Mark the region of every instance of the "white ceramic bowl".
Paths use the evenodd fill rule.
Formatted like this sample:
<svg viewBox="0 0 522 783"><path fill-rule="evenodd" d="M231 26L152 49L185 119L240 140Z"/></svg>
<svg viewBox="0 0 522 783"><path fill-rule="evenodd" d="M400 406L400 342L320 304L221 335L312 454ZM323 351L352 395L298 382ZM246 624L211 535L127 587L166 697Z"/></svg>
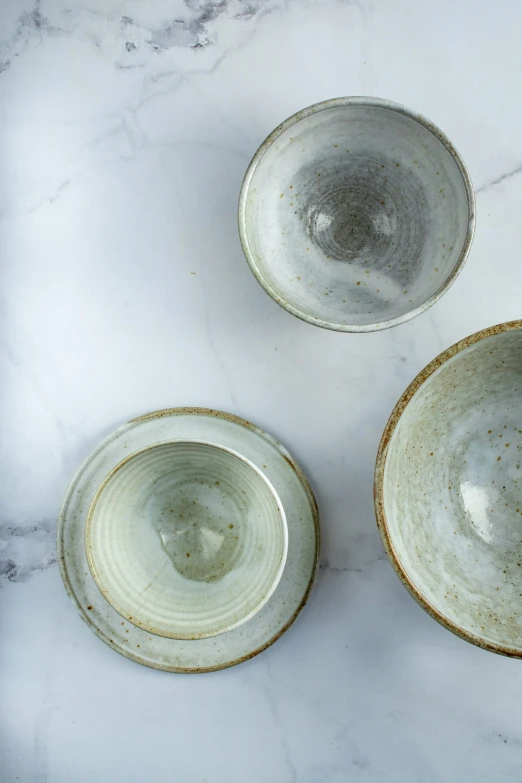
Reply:
<svg viewBox="0 0 522 783"><path fill-rule="evenodd" d="M401 579L421 605L439 622L469 641L497 653L522 657L522 320L493 327L469 337L441 354L414 380L397 405L384 432L377 461L375 491L377 519L387 552Z"/></svg>
<svg viewBox="0 0 522 783"><path fill-rule="evenodd" d="M282 575L287 553L287 526L283 508L270 482L253 463L230 449L201 441L172 441L153 445L131 455L111 471L96 494L89 511L85 534L87 560L98 587L110 604L127 620L153 634L176 639L198 639L217 635L233 629L251 618L270 598Z"/></svg>
<svg viewBox="0 0 522 783"><path fill-rule="evenodd" d="M245 255L258 281L277 302L293 314L312 324L341 331L362 332L387 328L415 317L437 301L453 282L464 263L473 238L475 209L473 188L464 163L447 137L428 120L398 104L381 99L356 97L329 100L298 112L275 129L257 151L246 173L239 201L239 231Z"/></svg>

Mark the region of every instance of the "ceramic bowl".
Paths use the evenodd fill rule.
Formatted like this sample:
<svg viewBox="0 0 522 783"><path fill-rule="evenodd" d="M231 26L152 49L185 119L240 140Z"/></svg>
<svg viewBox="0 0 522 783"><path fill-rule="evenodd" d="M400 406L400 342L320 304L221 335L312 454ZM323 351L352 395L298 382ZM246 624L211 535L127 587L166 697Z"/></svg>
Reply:
<svg viewBox="0 0 522 783"><path fill-rule="evenodd" d="M290 629L307 604L318 571L320 551L320 526L318 509L312 489L292 455L271 435L253 423L226 412L192 407L153 411L121 425L96 446L79 467L70 483L63 501L57 527L57 559L66 592L84 622L100 640L114 651L139 664L168 672L201 673L219 670L248 661L275 643ZM123 619L100 592L88 566L85 542L85 525L91 505L104 479L129 455L159 443L178 440L203 441L218 444L244 456L260 469L274 487L284 509L288 531L288 552L281 580L269 601L247 622L219 636L196 639L175 639L155 635Z"/></svg>
<svg viewBox="0 0 522 783"><path fill-rule="evenodd" d="M439 356L414 380L397 405L384 432L377 461L375 491L377 519L387 552L398 574L420 604L438 621L465 639L487 649L512 656L522 657L522 320L494 327L468 337Z"/></svg>
<svg viewBox="0 0 522 783"><path fill-rule="evenodd" d="M244 251L253 272L266 291L289 312L315 325L341 331L364 332L386 328L411 319L436 302L454 281L465 261L473 237L475 208L473 188L463 161L447 137L428 120L398 104L377 98L337 98L302 110L281 124L258 149L245 175L239 202L239 232Z"/></svg>
<svg viewBox="0 0 522 783"><path fill-rule="evenodd" d="M172 441L151 446L131 455L110 472L97 493L89 510L85 535L87 557L92 574L101 592L118 613L135 625L157 635L178 639L200 639L224 633L242 624L260 610L275 590L284 568L287 551L287 529L284 511L272 485L253 463L230 449L201 441Z"/></svg>

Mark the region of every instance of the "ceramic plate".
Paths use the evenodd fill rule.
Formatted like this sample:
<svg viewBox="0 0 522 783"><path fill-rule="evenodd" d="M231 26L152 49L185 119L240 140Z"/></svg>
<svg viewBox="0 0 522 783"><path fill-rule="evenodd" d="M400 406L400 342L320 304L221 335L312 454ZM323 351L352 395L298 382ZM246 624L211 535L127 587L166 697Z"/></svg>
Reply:
<svg viewBox="0 0 522 783"><path fill-rule="evenodd" d="M306 602L316 574L319 554L319 518L314 496L307 481L286 450L269 435L250 423L229 414L205 409L179 408L148 414L120 427L95 449L79 469L69 487L60 513L57 544L60 568L65 587L84 620L104 642L121 654L144 665L169 671L188 672L205 672L229 667L255 656L279 638L295 619ZM271 598L256 615L243 625L216 637L194 640L177 640L154 635L126 621L109 605L100 592L89 570L85 549L85 525L90 506L100 486L108 474L125 458L156 443L174 439L203 440L232 450L250 460L271 482L284 508L288 527L288 554L282 577Z"/></svg>

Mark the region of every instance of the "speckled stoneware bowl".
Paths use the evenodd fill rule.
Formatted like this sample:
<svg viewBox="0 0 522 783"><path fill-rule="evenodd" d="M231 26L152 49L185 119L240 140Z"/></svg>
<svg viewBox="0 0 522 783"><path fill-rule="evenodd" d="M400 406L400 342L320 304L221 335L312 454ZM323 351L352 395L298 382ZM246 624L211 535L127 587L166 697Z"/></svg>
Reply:
<svg viewBox="0 0 522 783"><path fill-rule="evenodd" d="M129 456L111 471L101 486L90 507L85 533L87 560L100 591L122 617L153 634L176 639L202 639L227 632L253 617L269 599L279 582L286 561L288 536L284 511L272 484L254 464L230 449L200 441L172 441L153 445Z"/></svg>
<svg viewBox="0 0 522 783"><path fill-rule="evenodd" d="M341 331L366 332L394 326L417 316L437 301L455 280L468 254L474 231L475 207L472 183L461 157L446 136L426 118L398 104L377 98L353 97L326 101L298 112L275 129L257 151L245 175L239 201L239 229L242 246L253 273L268 293L289 312L315 325Z"/></svg>
<svg viewBox="0 0 522 783"><path fill-rule="evenodd" d="M318 508L310 486L291 454L269 434L252 423L225 412L198 408L174 408L145 414L117 428L87 456L70 482L61 508L57 529L57 558L65 589L83 621L112 650L139 664L169 672L196 673L215 671L243 663L263 652L291 628L307 603L318 569L320 549L320 528ZM155 635L122 618L100 592L88 565L85 544L85 525L93 500L106 477L128 456L159 443L174 440L194 440L215 443L241 454L258 467L274 487L284 509L288 532L288 550L284 570L276 590L262 608L247 622L219 636L195 639L176 639Z"/></svg>
<svg viewBox="0 0 522 783"><path fill-rule="evenodd" d="M376 469L375 496L378 525L389 556L402 581L425 610L454 633L483 648L506 655L522 657L522 320L493 327L463 340L436 358L410 385L395 408L385 430L379 450Z"/></svg>

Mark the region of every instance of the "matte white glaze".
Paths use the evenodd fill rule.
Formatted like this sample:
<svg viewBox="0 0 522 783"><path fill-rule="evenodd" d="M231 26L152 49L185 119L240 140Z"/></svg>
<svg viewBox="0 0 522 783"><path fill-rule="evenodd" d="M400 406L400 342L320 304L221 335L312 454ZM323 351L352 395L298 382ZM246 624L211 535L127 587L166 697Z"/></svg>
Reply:
<svg viewBox="0 0 522 783"><path fill-rule="evenodd" d="M425 118L395 103L375 98L339 98L312 106L289 118L268 137L256 154L246 174L240 198L239 213L240 234L247 259L259 282L279 304L303 319L317 325L343 331L370 331L392 326L414 317L435 302L451 284L465 261L474 231L474 196L469 176L461 159L445 135Z"/></svg>
<svg viewBox="0 0 522 783"><path fill-rule="evenodd" d="M391 557L407 585L436 618L471 641L500 653L522 655L522 322L514 322L476 334L438 358L412 385L417 387L400 416L392 415L389 444L380 455L377 471L377 502L382 498L381 526Z"/></svg>
<svg viewBox="0 0 522 783"><path fill-rule="evenodd" d="M253 464L235 452L206 442L175 441L155 445L131 455L116 467L104 481L91 506L86 528L86 548L89 565L100 590L115 609L132 623L152 633L172 638L191 639L214 636L243 624L264 605L276 588L285 564L288 539L284 511L271 484Z"/></svg>

